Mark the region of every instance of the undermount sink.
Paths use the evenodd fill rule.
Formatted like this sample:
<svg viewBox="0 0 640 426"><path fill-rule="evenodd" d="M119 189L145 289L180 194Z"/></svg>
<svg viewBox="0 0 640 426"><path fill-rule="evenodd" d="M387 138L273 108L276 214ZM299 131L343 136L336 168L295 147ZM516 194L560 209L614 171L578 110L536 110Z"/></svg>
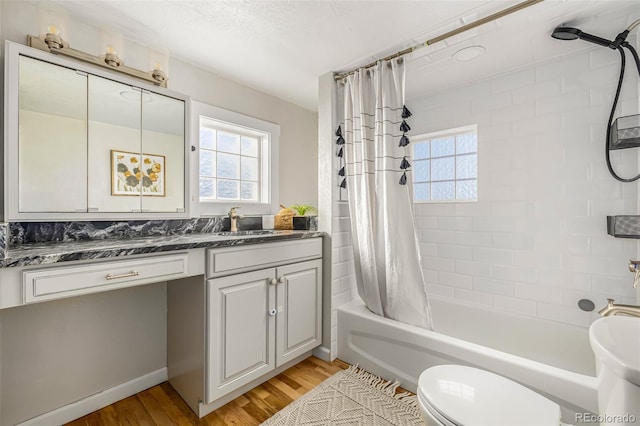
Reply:
<svg viewBox="0 0 640 426"><path fill-rule="evenodd" d="M598 360L615 375L640 387L640 318L619 315L600 318L591 325L589 335L591 346Z"/></svg>
<svg viewBox="0 0 640 426"><path fill-rule="evenodd" d="M247 230L243 231L242 231L230 232L232 231L217 232L216 235L225 236L250 236L271 235L280 233L283 231L273 230Z"/></svg>

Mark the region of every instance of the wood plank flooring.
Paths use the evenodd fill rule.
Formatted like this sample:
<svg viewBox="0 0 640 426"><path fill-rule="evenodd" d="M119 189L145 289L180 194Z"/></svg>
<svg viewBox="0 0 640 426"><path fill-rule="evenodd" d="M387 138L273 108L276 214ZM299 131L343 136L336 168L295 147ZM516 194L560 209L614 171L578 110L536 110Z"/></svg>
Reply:
<svg viewBox="0 0 640 426"><path fill-rule="evenodd" d="M251 426L258 425L293 401L300 397L329 377L350 365L338 359L329 363L314 357L310 357L239 397L201 419L195 415L168 382L163 383L106 407L67 424L71 426L99 426L178 425L183 426L198 425L230 425Z"/></svg>

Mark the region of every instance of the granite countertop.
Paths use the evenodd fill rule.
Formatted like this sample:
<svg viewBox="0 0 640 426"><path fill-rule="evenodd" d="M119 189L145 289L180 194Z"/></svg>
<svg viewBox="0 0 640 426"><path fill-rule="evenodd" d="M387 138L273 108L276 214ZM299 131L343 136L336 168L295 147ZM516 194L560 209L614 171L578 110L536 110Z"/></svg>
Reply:
<svg viewBox="0 0 640 426"><path fill-rule="evenodd" d="M158 253L180 250L203 248L225 247L248 244L255 244L276 241L311 238L323 236L322 232L314 231L241 231L236 233L224 232L144 237L138 238L56 242L24 244L9 248L4 259L0 259L0 268L57 263L61 262L107 258L141 254Z"/></svg>

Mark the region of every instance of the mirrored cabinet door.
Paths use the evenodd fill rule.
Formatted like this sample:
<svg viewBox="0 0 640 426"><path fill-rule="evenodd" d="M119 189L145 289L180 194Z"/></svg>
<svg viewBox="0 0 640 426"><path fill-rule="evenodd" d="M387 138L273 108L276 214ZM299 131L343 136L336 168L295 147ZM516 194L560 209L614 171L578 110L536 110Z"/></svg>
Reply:
<svg viewBox="0 0 640 426"><path fill-rule="evenodd" d="M142 94L141 89L100 77L89 75L88 130L88 202L89 212L141 212L141 190L143 178L143 159L141 155L141 128L142 110L141 106Z"/></svg>
<svg viewBox="0 0 640 426"><path fill-rule="evenodd" d="M185 125L189 97L162 88L149 85L140 86L137 80L12 42L7 42L5 52L5 87L4 200L4 221L10 221L166 219L188 217L188 170L187 141L189 130Z"/></svg>
<svg viewBox="0 0 640 426"><path fill-rule="evenodd" d="M20 55L19 60L18 111L18 211L27 213L34 212L87 212L87 122L86 118L87 102L87 75L74 70Z"/></svg>
<svg viewBox="0 0 640 426"><path fill-rule="evenodd" d="M183 212L185 207L184 203L185 179L185 156L184 152L185 142L185 101L146 91L142 92L142 168L141 172L142 212Z"/></svg>

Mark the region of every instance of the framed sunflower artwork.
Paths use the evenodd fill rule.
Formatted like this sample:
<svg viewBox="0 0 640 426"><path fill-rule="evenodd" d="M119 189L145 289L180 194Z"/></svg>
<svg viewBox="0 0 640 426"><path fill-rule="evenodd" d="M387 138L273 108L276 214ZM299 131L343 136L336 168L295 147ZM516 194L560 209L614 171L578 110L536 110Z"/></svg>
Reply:
<svg viewBox="0 0 640 426"><path fill-rule="evenodd" d="M137 196L141 195L148 196L165 196L165 156L152 154L141 153L134 153L123 151L111 150L111 181L112 195L117 196Z"/></svg>

